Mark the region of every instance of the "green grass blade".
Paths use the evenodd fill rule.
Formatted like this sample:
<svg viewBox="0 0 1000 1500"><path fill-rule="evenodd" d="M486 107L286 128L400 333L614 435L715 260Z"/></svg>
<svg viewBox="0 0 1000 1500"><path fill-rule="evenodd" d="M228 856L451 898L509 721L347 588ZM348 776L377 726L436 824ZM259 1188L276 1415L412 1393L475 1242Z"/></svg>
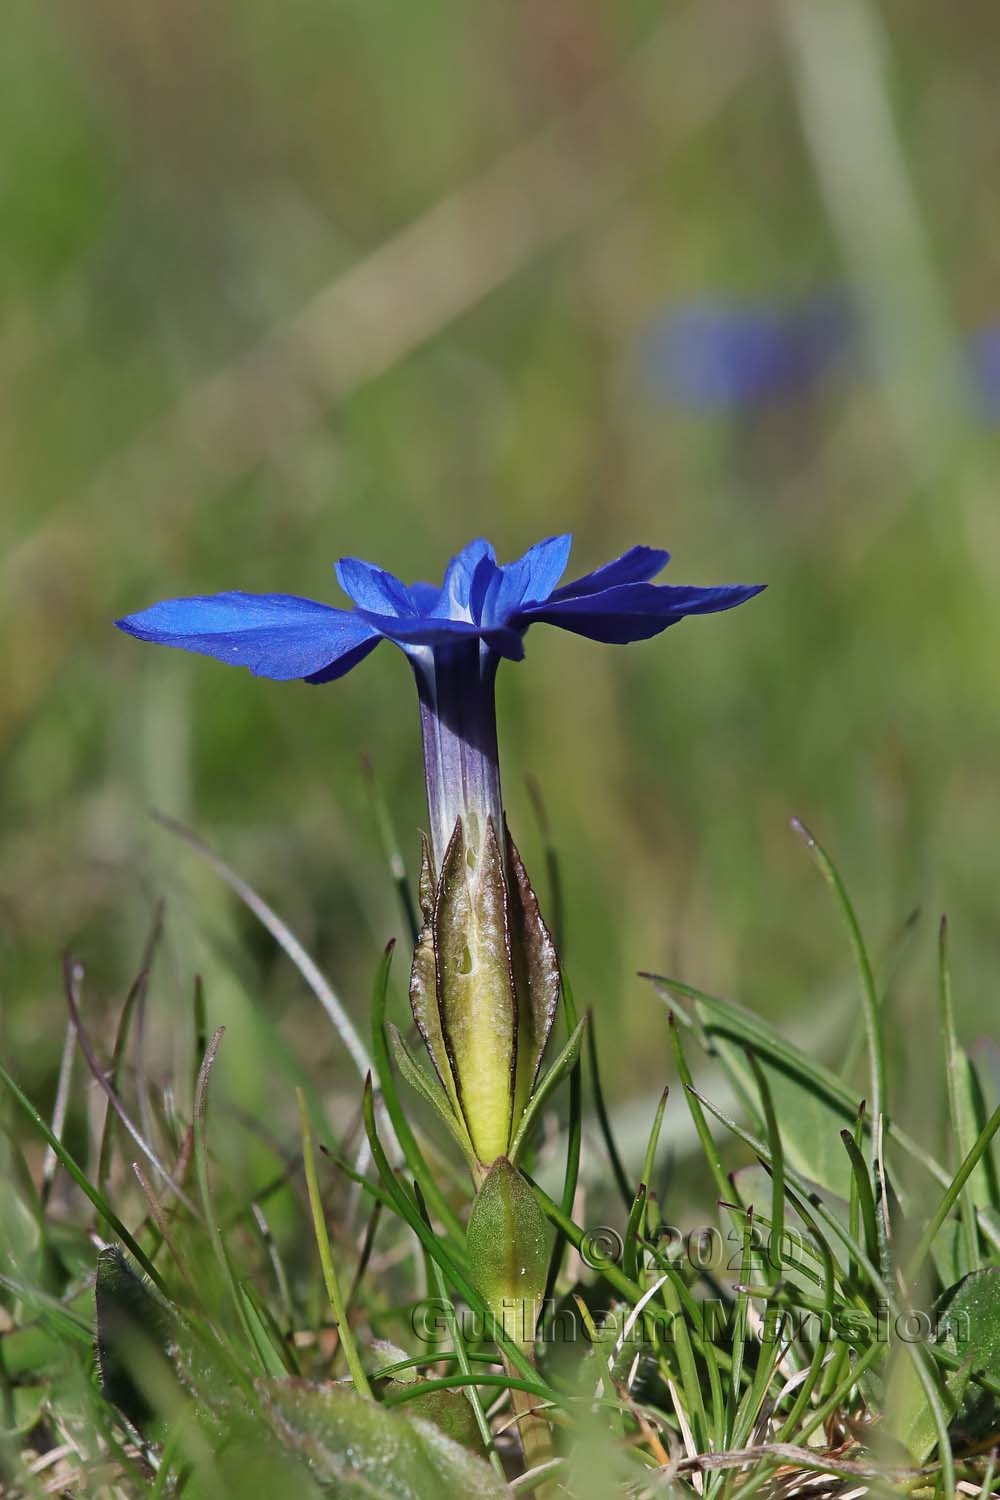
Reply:
<svg viewBox="0 0 1000 1500"><path fill-rule="evenodd" d="M805 1088L814 1090L827 1102L843 1110L845 1124L854 1125L858 1114L859 1096L835 1072L805 1054L784 1039L753 1012L735 1002L723 999L669 977L647 973L641 976L650 980L669 1009L675 1005L675 995L689 999L709 1013L708 1037L717 1033L744 1047L748 1045L795 1078ZM952 1174L917 1142L893 1122L885 1120L886 1134L944 1188L950 1183ZM677 1022L698 1027L678 1009L670 1009ZM871 1133L873 1127L870 1116L866 1114L863 1127Z"/></svg>
<svg viewBox="0 0 1000 1500"><path fill-rule="evenodd" d="M572 1211L578 1179L582 1139L582 1073L579 1055L571 1068L569 1078L569 1105L565 1167L561 1202L563 1214L568 1217ZM557 1231L550 1260L543 1305L550 1305L561 1268L566 1244L565 1237ZM572 1035L579 1023L573 992L564 970L562 980L562 996L567 1034Z"/></svg>
<svg viewBox="0 0 1000 1500"><path fill-rule="evenodd" d="M664 1114L669 1095L669 1087L665 1087L662 1091L655 1113L648 1140L643 1163L641 1182L646 1185L647 1191L652 1191L656 1152L658 1148Z"/></svg>
<svg viewBox="0 0 1000 1500"><path fill-rule="evenodd" d="M850 1161L852 1173L852 1185L857 1198L867 1254L873 1261L879 1258L879 1237L875 1201L868 1166L851 1132L845 1129L840 1134Z"/></svg>
<svg viewBox="0 0 1000 1500"><path fill-rule="evenodd" d="M637 1280L640 1269L639 1259L641 1243L641 1226L647 1199L647 1189L645 1183L640 1183L629 1214L624 1237L622 1263L625 1274L633 1280Z"/></svg>
<svg viewBox="0 0 1000 1500"><path fill-rule="evenodd" d="M427 1256L437 1295L441 1303L454 1349L454 1354L460 1375L471 1379L473 1372L458 1318L447 1294L447 1286L440 1267L432 1257ZM501 1478L505 1478L503 1468L476 1384L472 1382L466 1387L468 1398L473 1410L475 1421L491 1464ZM431 1228L425 1205L418 1190L418 1206L427 1226Z"/></svg>
<svg viewBox="0 0 1000 1500"><path fill-rule="evenodd" d="M752 1070L760 1094L771 1157L772 1173L772 1202L770 1240L768 1262L772 1274L780 1275L782 1270L781 1254L784 1234L784 1152L772 1095L764 1071L752 1049L747 1049L745 1054Z"/></svg>
<svg viewBox="0 0 1000 1500"><path fill-rule="evenodd" d="M890 1290L883 1281L879 1269L868 1255L864 1246L851 1236L848 1230L844 1228L815 1191L814 1186L786 1162L785 1170L786 1194L798 1213L802 1211L799 1193L810 1203L818 1216L841 1242L849 1252L854 1254L860 1266L869 1277L876 1292L888 1302L892 1302ZM698 1096L704 1107L739 1140L743 1141L766 1166L770 1166L768 1148L764 1143L745 1130L702 1096Z"/></svg>
<svg viewBox="0 0 1000 1500"><path fill-rule="evenodd" d="M686 1060L675 1017L672 1011L668 1015L670 1039L679 1078L684 1089L689 1111L720 1199L727 1200L734 1189L723 1168L719 1153L697 1094L694 1090L692 1076Z"/></svg>
<svg viewBox="0 0 1000 1500"><path fill-rule="evenodd" d="M413 1201L401 1189L379 1138L375 1120L373 1088L370 1077L366 1082L363 1104L365 1126L375 1163L381 1177L389 1204L399 1216L407 1222L423 1246L442 1269L447 1278L474 1311L483 1318L490 1337L527 1379L537 1378L537 1372L518 1346L506 1338L481 1297L440 1238L429 1229ZM546 1399L556 1399L554 1392L547 1388L543 1391Z"/></svg>
<svg viewBox="0 0 1000 1500"><path fill-rule="evenodd" d="M53 1133L45 1120L4 1068L0 1064L0 1079L54 1153L62 1166L93 1205L101 1217L112 1229L160 1291L168 1294L163 1280L145 1252L112 1209L103 1193L91 1184L85 1173L68 1151Z"/></svg>
<svg viewBox="0 0 1000 1500"><path fill-rule="evenodd" d="M372 1042L375 1071L384 1105L410 1173L418 1181L426 1199L449 1232L460 1240L463 1233L460 1223L429 1169L400 1103L390 1059L386 1033L385 1014L389 975L395 943L389 943L378 968L372 994Z"/></svg>
<svg viewBox="0 0 1000 1500"><path fill-rule="evenodd" d="M385 860L395 887L412 946L417 944L420 927L414 898L389 805L371 759L366 754L362 759L363 779L374 816Z"/></svg>
<svg viewBox="0 0 1000 1500"><path fill-rule="evenodd" d="M266 1373L267 1360L257 1344L244 1300L215 1211L211 1187L206 1133L208 1084L217 1053L225 1032L225 1027L219 1027L210 1039L199 1071L196 1090L194 1118L194 1153L203 1213L213 1250L232 1299L239 1323L248 1347L255 1355Z"/></svg>
<svg viewBox="0 0 1000 1500"><path fill-rule="evenodd" d="M539 1382L506 1375L464 1374L414 1382L386 1395L380 1403L387 1407L400 1406L436 1391L457 1390L473 1385L496 1388L500 1390L521 1390L533 1395L547 1404L554 1404L556 1398L553 1392Z"/></svg>
<svg viewBox="0 0 1000 1500"><path fill-rule="evenodd" d="M297 1094L307 1188L315 1236L325 1285L333 1316L354 1386L360 1394L372 1399L372 1394L350 1325L332 1255L318 1182L311 1124L303 1092L298 1088Z"/></svg>
<svg viewBox="0 0 1000 1500"><path fill-rule="evenodd" d="M546 1072L528 1102L507 1155L512 1163L516 1162L544 1105L568 1071L575 1066L589 1018L586 1014L577 1025L563 1048Z"/></svg>
<svg viewBox="0 0 1000 1500"><path fill-rule="evenodd" d="M533 775L526 778L526 785L543 846L548 888L548 915L546 921L561 961L565 958L566 944L566 932L561 865L557 847L554 840L546 806L539 782Z"/></svg>
<svg viewBox="0 0 1000 1500"><path fill-rule="evenodd" d="M634 1194L629 1179L615 1142L604 1098L599 1068L595 1026L592 1021L587 1032L588 1057L590 1066L596 1114L614 1178L627 1213L630 1209Z"/></svg>
<svg viewBox="0 0 1000 1500"><path fill-rule="evenodd" d="M971 1088L971 1065L957 1038L954 1015L949 954L947 918L942 916L939 931L939 996L946 1067L947 1096L953 1141L959 1162L964 1160L973 1146L977 1135L976 1119ZM960 1196L960 1258L963 1275L979 1266L979 1247L973 1179L971 1175Z"/></svg>
<svg viewBox="0 0 1000 1500"><path fill-rule="evenodd" d="M736 1311L733 1334L733 1360L727 1406L727 1446L737 1446L734 1440L737 1414L741 1395L740 1386L747 1333L749 1294L745 1288L750 1282L752 1265L753 1210L751 1206L745 1214L743 1241L741 1253L741 1281L744 1287L737 1296Z"/></svg>
<svg viewBox="0 0 1000 1500"><path fill-rule="evenodd" d="M925 1230L908 1264L904 1279L907 1285L912 1286L939 1230L958 1199L966 1183L1000 1128L1000 1105L989 1119L949 1185Z"/></svg>
<svg viewBox="0 0 1000 1500"><path fill-rule="evenodd" d="M804 840L821 873L835 894L845 922L861 980L862 1005L868 1043L870 1072L870 1101L872 1118L876 1125L881 1115L887 1112L885 1080L885 1048L878 994L873 971L856 914L841 877L830 856L801 821L794 817L792 827Z"/></svg>

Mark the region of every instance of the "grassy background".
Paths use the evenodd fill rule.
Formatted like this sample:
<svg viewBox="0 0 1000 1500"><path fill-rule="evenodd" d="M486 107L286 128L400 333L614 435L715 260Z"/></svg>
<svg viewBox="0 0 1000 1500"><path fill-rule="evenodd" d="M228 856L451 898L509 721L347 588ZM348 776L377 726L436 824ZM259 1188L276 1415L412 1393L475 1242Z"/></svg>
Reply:
<svg viewBox="0 0 1000 1500"><path fill-rule="evenodd" d="M146 818L152 804L191 823L276 905L309 945L363 1028L375 955L400 925L359 768L363 751L374 759L410 854L423 813L415 700L403 659L386 647L347 680L322 689L266 682L119 636L112 618L168 595L236 588L338 598L331 563L352 552L412 577L435 577L461 542L485 532L508 558L542 535L571 528L579 572L639 541L671 548L673 582L769 581L769 592L737 614L690 622L656 641L618 650L538 628L523 666L501 673L501 736L509 814L532 870L543 866L523 778L538 775L565 863L569 963L582 1004L594 1005L611 1096L620 1104L659 1088L667 1068L661 1010L633 973L649 967L737 996L828 1046L831 1019L853 991L849 957L821 884L787 825L796 812L836 851L879 952L916 904L926 915L893 1002L916 1109L933 1019L932 932L942 907L953 920L958 1018L967 1038L990 1025L1000 953L995 907L998 587L997 434L961 382L966 337L998 315L996 9L979 0L947 13L929 0L833 6L580 0L243 4L99 0L84 11L11 0L0 67L2 622L0 913L4 958L3 1051L35 1098L51 1098L63 1035L58 956L68 944L89 966L85 1008L101 1038L135 968L155 897L166 895L169 944L152 994L154 1065L164 1077L188 1055L191 974L205 972L210 1020L232 1023L219 1084L265 1119L300 1059L319 1088L356 1087L333 1035L298 979L214 880ZM741 410L697 411L655 384L642 353L653 320L695 298L776 303L833 290L853 297L864 331L854 357L817 384Z"/></svg>

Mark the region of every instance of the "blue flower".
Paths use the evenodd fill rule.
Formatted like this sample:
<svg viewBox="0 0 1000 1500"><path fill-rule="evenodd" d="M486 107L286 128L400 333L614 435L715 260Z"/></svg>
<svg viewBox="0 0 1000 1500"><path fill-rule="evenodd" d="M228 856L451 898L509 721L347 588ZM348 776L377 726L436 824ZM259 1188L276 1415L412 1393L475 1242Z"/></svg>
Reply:
<svg viewBox="0 0 1000 1500"><path fill-rule="evenodd" d="M667 551L641 546L564 586L558 586L570 556L571 536L562 535L539 542L513 563L501 566L487 541L473 540L451 560L440 587L422 582L407 586L392 574L360 559L343 558L336 575L355 608L343 609L290 595L233 592L163 601L115 623L135 637L207 655L248 668L257 676L323 683L342 677L386 639L403 649L413 666L420 696L432 845L439 869L458 816L466 818L466 839L475 842L491 816L496 829L502 829L493 686L499 660L524 657L523 637L530 624L547 623L599 641L621 644L654 636L689 615L727 610L758 593L761 586L692 587L651 584L670 559Z"/></svg>
<svg viewBox="0 0 1000 1500"><path fill-rule="evenodd" d="M522 658L524 633L532 623L550 623L590 638L620 644L654 636L686 616L730 609L760 591L758 586L670 587L651 583L668 561L667 552L642 546L560 588L572 541L566 534L540 542L512 564L500 565L487 541L473 541L451 560L440 587L422 583L407 586L392 574L358 559L341 559L336 574L355 607L342 609L292 596L232 593L164 601L116 623L136 637L242 664L259 676L322 683L344 675L385 639L402 648L412 666L418 688L431 838L424 847L419 888L423 927L412 959L410 1005L437 1077L423 1076L397 1035L397 1057L416 1087L437 1106L465 1153L478 1184L498 1157L516 1155L561 992L558 956L503 815L493 685L500 660Z"/></svg>
<svg viewBox="0 0 1000 1500"><path fill-rule="evenodd" d="M992 421L1000 420L1000 323L993 323L980 330L969 342L968 350L973 387L980 409L986 418Z"/></svg>
<svg viewBox="0 0 1000 1500"><path fill-rule="evenodd" d="M667 312L651 325L643 337L641 355L646 375L655 388L676 404L710 412L759 409L813 390L832 364L845 353L855 332L855 320L848 306L839 298L817 297L787 308L764 303L695 302Z"/></svg>

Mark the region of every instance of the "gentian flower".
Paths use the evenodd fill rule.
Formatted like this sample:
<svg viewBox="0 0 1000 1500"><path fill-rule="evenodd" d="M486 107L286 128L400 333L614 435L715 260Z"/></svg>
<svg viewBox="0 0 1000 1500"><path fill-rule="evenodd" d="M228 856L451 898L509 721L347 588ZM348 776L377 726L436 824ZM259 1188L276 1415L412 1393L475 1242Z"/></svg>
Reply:
<svg viewBox="0 0 1000 1500"><path fill-rule="evenodd" d="M487 541L474 540L451 560L440 587L421 582L408 586L387 571L351 557L340 560L336 575L355 607L343 609L293 596L234 592L165 601L116 622L128 634L247 667L258 676L326 683L343 676L387 639L406 653L414 672L420 707L430 831L423 853L420 894L424 925L411 970L411 1006L438 1078L420 1076L397 1036L397 1056L411 1081L431 1094L465 1151L478 1181L496 1158L514 1152L555 1016L560 986L558 959L535 896L506 826L501 795L494 694L495 673L502 659L521 660L528 626L548 623L597 641L622 644L655 636L687 616L731 609L759 592L759 586L665 586L651 583L670 558L665 551L641 546L561 587L572 538L565 534L541 541L513 563L501 566Z"/></svg>

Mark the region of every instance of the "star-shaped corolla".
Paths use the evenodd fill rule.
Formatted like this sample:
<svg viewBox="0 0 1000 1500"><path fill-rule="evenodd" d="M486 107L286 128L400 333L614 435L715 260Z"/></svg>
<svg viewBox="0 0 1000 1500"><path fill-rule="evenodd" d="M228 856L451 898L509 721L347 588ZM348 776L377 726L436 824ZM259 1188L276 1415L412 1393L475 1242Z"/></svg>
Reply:
<svg viewBox="0 0 1000 1500"><path fill-rule="evenodd" d="M166 600L116 622L121 629L138 638L203 654L247 668L261 677L326 682L345 675L386 638L411 655L476 640L496 656L518 660L524 655L523 636L530 624L547 623L596 640L621 644L655 635L689 615L727 610L755 595L761 586L681 587L650 583L668 562L668 552L641 546L562 587L557 586L568 562L571 537L563 534L538 543L513 563L500 565L488 541L474 540L451 560L440 588L423 582L408 586L387 571L356 558L344 558L337 564L337 577L355 608L343 609L291 595L231 592Z"/></svg>

